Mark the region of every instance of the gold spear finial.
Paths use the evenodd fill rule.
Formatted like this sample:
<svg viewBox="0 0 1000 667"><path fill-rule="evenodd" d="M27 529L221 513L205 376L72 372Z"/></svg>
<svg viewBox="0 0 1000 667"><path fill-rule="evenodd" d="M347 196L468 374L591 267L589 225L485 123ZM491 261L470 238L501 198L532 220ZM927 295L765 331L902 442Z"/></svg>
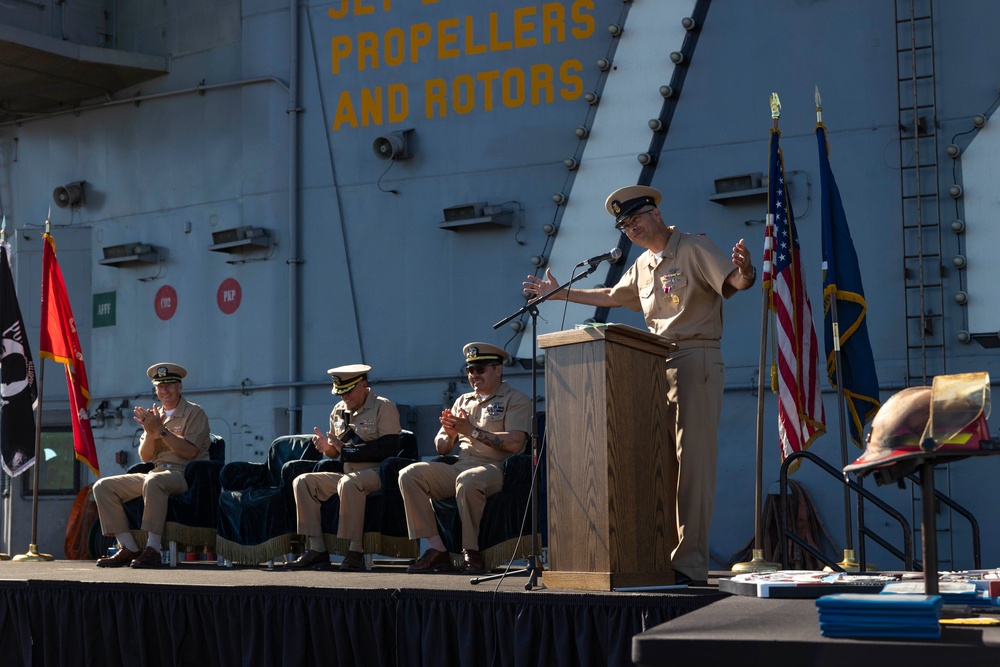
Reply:
<svg viewBox="0 0 1000 667"><path fill-rule="evenodd" d="M781 110L781 106L779 98L777 92L772 92L770 99L770 106L772 118L776 120L780 117Z"/></svg>
<svg viewBox="0 0 1000 667"><path fill-rule="evenodd" d="M817 123L822 123L822 110L820 92L819 94L818 86L815 86L815 101L816 109Z"/></svg>
<svg viewBox="0 0 1000 667"><path fill-rule="evenodd" d="M49 235L50 228L50 224L51 206L49 206L46 218L44 225L44 233Z"/></svg>

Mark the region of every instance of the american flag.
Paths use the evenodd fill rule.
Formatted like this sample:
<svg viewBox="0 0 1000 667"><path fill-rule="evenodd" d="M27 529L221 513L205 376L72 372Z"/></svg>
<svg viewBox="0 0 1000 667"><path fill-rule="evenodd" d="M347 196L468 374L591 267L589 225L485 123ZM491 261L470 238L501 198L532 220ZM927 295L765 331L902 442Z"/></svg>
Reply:
<svg viewBox="0 0 1000 667"><path fill-rule="evenodd" d="M783 159L779 147L780 131L772 129L770 138L769 197L763 270L763 288L770 297L770 307L776 318L775 335L777 346L775 357L778 403L778 431L782 462L789 454L807 449L814 439L825 432L825 417L817 368L819 355L810 302L806 293L800 250L791 206L784 178Z"/></svg>

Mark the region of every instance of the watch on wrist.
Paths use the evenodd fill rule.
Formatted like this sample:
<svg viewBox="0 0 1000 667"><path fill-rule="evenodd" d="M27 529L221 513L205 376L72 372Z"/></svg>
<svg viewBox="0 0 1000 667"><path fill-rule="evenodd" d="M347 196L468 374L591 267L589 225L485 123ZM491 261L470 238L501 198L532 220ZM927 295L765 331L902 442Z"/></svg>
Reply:
<svg viewBox="0 0 1000 667"><path fill-rule="evenodd" d="M474 427L470 433L470 437L475 440L480 441L482 440L482 431L478 427Z"/></svg>

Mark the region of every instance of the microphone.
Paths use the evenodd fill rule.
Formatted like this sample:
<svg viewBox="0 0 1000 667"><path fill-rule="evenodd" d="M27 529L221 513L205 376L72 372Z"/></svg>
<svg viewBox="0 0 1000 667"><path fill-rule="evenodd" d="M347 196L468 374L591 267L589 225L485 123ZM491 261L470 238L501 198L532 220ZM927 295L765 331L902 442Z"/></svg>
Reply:
<svg viewBox="0 0 1000 667"><path fill-rule="evenodd" d="M596 265L606 260L612 263L616 262L622 255L622 250L616 246L608 252L591 258L581 262L576 265L578 267L587 264L592 265Z"/></svg>

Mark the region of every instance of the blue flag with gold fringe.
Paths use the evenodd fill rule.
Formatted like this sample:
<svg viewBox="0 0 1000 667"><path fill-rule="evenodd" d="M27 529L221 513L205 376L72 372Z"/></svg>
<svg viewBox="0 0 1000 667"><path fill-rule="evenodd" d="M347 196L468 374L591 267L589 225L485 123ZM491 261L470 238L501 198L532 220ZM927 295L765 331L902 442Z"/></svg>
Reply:
<svg viewBox="0 0 1000 667"><path fill-rule="evenodd" d="M880 406L878 380L866 322L867 309L858 258L850 233L840 194L829 163L828 147L824 125L820 121L816 129L819 152L822 217L822 245L823 267L824 333L828 375L831 386L837 388L837 359L834 346L834 323L839 332L842 389L848 410L851 437L857 446L863 447L862 432L866 423L872 419ZM835 298L837 321L833 319L833 302Z"/></svg>

